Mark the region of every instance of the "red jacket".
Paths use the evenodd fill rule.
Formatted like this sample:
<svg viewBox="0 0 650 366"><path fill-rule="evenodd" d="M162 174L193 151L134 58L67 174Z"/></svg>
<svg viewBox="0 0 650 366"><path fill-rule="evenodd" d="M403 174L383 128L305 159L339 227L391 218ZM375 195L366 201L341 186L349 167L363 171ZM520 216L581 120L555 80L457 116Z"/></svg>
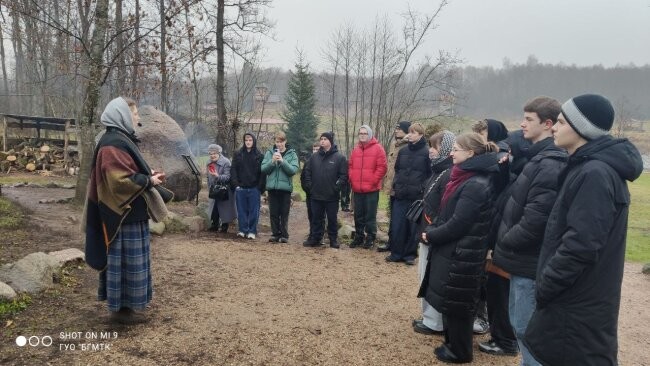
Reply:
<svg viewBox="0 0 650 366"><path fill-rule="evenodd" d="M379 191L382 185L382 180L386 173L387 169L387 161L385 151L381 144L378 143L377 139L373 137L370 141L365 144L358 143L352 152L348 163L349 167L348 171L349 179L353 192L358 193L367 193Z"/></svg>

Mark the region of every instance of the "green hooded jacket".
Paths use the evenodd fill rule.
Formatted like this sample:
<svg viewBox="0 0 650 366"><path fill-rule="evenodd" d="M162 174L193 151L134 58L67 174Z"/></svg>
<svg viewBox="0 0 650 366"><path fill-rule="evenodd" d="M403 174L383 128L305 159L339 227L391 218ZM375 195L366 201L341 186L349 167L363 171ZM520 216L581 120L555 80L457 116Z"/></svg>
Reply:
<svg viewBox="0 0 650 366"><path fill-rule="evenodd" d="M299 170L299 162L298 157L294 149L290 148L288 144L284 153L282 153L283 161L282 163L276 163L272 162L272 157L274 152L275 146L273 147L265 153L261 168L262 173L266 175L266 190L279 190L292 192L293 190L292 176Z"/></svg>

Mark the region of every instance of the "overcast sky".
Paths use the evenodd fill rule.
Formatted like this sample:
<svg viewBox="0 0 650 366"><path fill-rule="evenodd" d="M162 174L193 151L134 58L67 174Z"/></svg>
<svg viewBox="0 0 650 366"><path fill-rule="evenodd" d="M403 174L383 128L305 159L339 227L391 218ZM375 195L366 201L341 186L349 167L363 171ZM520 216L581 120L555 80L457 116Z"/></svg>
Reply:
<svg viewBox="0 0 650 366"><path fill-rule="evenodd" d="M574 64L581 66L599 64L607 67L633 63L638 66L650 64L650 0L451 0L440 16L437 29L430 33L418 56L435 55L438 50L457 51L467 65L501 67L506 56L514 63L524 63L530 54L534 54L540 62ZM376 16L387 16L398 31L402 21L400 17L410 3L412 9L431 13L438 3L437 0L274 0L267 14L276 21L275 34L277 41L266 39L262 42L267 47L264 66L277 66L287 69L292 68L296 57L295 47L303 49L307 60L315 70L324 69L322 46L340 25L350 22L360 29L370 27Z"/></svg>

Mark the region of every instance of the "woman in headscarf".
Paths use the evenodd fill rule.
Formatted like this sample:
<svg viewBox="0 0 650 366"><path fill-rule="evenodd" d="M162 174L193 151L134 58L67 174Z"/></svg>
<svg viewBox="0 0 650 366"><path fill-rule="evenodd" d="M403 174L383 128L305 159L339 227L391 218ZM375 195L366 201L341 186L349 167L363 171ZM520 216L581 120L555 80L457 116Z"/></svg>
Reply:
<svg viewBox="0 0 650 366"><path fill-rule="evenodd" d="M140 127L137 105L129 98L117 97L107 105L101 117L101 122L107 130L99 140L94 153L85 208L86 261L91 267L100 271L99 280L98 299L107 301L112 320L120 323L131 324L147 321L142 313L136 312L145 308L152 298L152 284L150 258L149 212L155 212L155 203L148 199L147 192L153 187L160 185L164 179L164 173L152 171L142 156L137 144L136 130ZM169 199L174 195L166 191Z"/></svg>
<svg viewBox="0 0 650 366"><path fill-rule="evenodd" d="M427 226L432 224L434 219L438 216L439 207L441 198L451 173L452 162L451 151L455 140L455 136L452 132L444 130L433 135L429 139L429 157L431 161L432 176L427 182L424 194L422 216L418 222L419 228L417 237L420 239L422 233ZM436 334L442 334L443 330L443 326L442 315L423 298L422 301L422 319L416 319L412 323L415 332L429 335ZM418 253L420 258L418 266L419 282L422 283L428 263L429 244L419 239L419 249Z"/></svg>
<svg viewBox="0 0 650 366"><path fill-rule="evenodd" d="M222 154L222 146L215 144L209 144L208 149L210 159L206 166L206 172L208 180L208 186L209 188L217 184L222 184L226 186L228 191L228 196L226 200L210 198L207 212L211 220L211 224L210 231L218 231L222 233L226 233L229 227L229 223L233 221L237 216L235 195L234 191L230 189L231 167L231 161Z"/></svg>
<svg viewBox="0 0 650 366"><path fill-rule="evenodd" d="M442 196L438 215L422 234L422 239L430 245L429 260L426 274L421 286L419 296L424 296L428 303L443 315L445 340L443 345L436 348L434 353L440 361L453 363L464 363L471 362L473 357L472 337L474 316L479 298L479 289L482 275L484 271L487 248L487 239L493 212L493 200L496 195L495 181L498 170L496 155L498 148L494 143L485 141L479 134L471 133L458 136L451 152L453 164L449 181Z"/></svg>

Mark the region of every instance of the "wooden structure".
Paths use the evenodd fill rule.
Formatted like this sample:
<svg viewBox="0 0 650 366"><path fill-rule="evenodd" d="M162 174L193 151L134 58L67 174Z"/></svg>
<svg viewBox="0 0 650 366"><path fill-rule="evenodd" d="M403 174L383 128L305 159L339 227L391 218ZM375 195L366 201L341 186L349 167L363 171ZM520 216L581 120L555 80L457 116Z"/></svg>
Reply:
<svg viewBox="0 0 650 366"><path fill-rule="evenodd" d="M17 128L21 130L28 129L36 129L37 136L37 140L41 140L41 130L46 130L63 131L64 151L64 161L67 166L68 160L68 149L70 141L69 135L77 133L75 118L63 118L47 117L6 114L0 113L2 118L3 130L2 142L4 151L8 150L7 140L9 128Z"/></svg>

